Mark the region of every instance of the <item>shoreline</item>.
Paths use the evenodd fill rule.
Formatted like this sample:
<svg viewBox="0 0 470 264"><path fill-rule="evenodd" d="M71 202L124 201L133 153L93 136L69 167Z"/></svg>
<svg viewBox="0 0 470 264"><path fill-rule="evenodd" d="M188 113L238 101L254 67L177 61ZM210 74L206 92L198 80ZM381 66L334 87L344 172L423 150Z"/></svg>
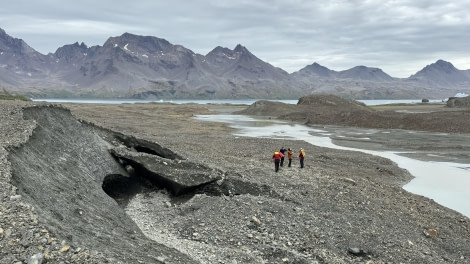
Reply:
<svg viewBox="0 0 470 264"><path fill-rule="evenodd" d="M401 146L399 151L387 147L387 141L393 138L411 137L410 131L402 130L367 129L324 126L310 126L302 127L298 124L294 125L287 122L273 121L269 119L248 117L245 121L243 116L233 118L229 116L209 115L207 116L198 116L198 120L210 122L225 122L228 126L236 128L235 135L258 138L264 137L303 140L314 146L323 147L334 149L361 152L389 159L394 162L401 168L408 170L415 177L402 187L407 191L430 198L447 207L470 217L470 207L464 201L469 201L470 197L461 186L470 186L470 172L464 168L470 168L470 153L465 152L451 158L458 159L462 162L468 160L467 164L436 157L444 154L435 151L442 151L446 143L434 146L436 150L419 151L415 148L424 144L418 140L430 140L434 133L427 134L423 131L419 136L414 133L412 142L407 143L408 148ZM440 135L436 140L445 142L452 141L457 145L470 142L470 138L462 135ZM435 153L432 161L427 160L431 154ZM442 176L447 174L447 180L443 180Z"/></svg>

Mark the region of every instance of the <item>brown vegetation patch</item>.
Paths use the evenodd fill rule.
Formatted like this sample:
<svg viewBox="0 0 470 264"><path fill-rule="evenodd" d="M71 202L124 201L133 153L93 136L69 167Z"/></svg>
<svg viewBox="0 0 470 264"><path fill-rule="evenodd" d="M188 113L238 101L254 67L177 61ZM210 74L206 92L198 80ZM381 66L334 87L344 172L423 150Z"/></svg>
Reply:
<svg viewBox="0 0 470 264"><path fill-rule="evenodd" d="M333 95L313 95L300 98L297 105L290 105L281 103L265 101L255 103L245 110L237 112L241 114L267 116L274 116L281 119L299 122L309 125L323 124L326 125L338 125L369 128L402 129L454 133L470 133L470 109L451 109L442 104L393 105L370 107L356 101L343 99Z"/></svg>
<svg viewBox="0 0 470 264"><path fill-rule="evenodd" d="M450 107L470 108L470 96L469 96L461 98L455 97L453 97L449 98L448 103L447 101L447 106Z"/></svg>

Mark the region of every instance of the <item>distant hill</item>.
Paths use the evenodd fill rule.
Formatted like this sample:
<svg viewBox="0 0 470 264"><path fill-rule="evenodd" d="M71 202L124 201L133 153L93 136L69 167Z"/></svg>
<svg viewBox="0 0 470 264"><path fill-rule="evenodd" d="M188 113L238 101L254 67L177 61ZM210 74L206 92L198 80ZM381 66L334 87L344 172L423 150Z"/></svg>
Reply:
<svg viewBox="0 0 470 264"><path fill-rule="evenodd" d="M293 99L312 94L334 94L345 98L358 99L400 99L419 98L438 99L450 97L458 93L470 93L470 70L463 71L455 68L448 62L440 60L428 66L409 78L401 79L391 77L380 69L363 66L357 66L348 70L337 72L315 63L291 74L259 59L246 48L240 44L233 49L216 47L206 55L198 54L180 45L175 45L164 39L151 36L141 36L128 33L109 38L104 44L90 47L83 43L68 44L58 48L55 52L44 55L36 51L20 39L13 38L0 28L0 85L10 92L37 98L111 98L174 99Z"/></svg>
<svg viewBox="0 0 470 264"><path fill-rule="evenodd" d="M337 76L338 78L347 79L345 78L353 79L357 79L371 81L376 81L381 82L394 81L395 79L390 76L382 71L381 69L377 68L372 68L364 66L357 66L347 70L338 72Z"/></svg>
<svg viewBox="0 0 470 264"><path fill-rule="evenodd" d="M296 72L292 73L293 76L297 78L311 78L315 77L322 78L328 78L337 77L338 72L331 70L326 67L319 64L315 62L315 63L311 64Z"/></svg>
<svg viewBox="0 0 470 264"><path fill-rule="evenodd" d="M438 61L432 64L428 65L409 78L410 80L414 80L423 81L429 83L447 85L452 85L464 83L470 83L470 70L459 70L450 63L442 60L438 60Z"/></svg>
<svg viewBox="0 0 470 264"><path fill-rule="evenodd" d="M334 71L327 68L316 63L309 65L298 71L291 74L295 79L311 89L313 93L335 94L347 99L397 99L424 98L445 99L458 93L470 90L470 70L458 70L451 63L439 60L435 63L427 66L422 70L408 78L394 78L384 72L380 69L363 66L357 66L347 70L341 71Z"/></svg>

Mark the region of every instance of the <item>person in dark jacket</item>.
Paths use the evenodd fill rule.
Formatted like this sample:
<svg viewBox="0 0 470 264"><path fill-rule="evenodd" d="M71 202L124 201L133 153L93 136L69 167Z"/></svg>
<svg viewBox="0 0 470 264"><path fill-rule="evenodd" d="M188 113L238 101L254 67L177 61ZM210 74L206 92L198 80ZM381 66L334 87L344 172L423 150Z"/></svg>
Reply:
<svg viewBox="0 0 470 264"><path fill-rule="evenodd" d="M280 162L280 166L283 167L284 159L286 150L283 146L282 148L280 148L279 152L283 154L282 155Z"/></svg>
<svg viewBox="0 0 470 264"><path fill-rule="evenodd" d="M305 152L303 149L304 148L300 148L299 154L300 168L304 168L304 164Z"/></svg>

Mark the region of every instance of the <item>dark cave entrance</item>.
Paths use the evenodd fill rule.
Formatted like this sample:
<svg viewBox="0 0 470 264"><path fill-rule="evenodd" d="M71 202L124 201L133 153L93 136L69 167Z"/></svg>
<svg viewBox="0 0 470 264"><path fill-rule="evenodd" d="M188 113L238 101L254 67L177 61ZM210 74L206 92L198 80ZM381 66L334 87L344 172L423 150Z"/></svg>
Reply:
<svg viewBox="0 0 470 264"><path fill-rule="evenodd" d="M144 178L133 175L129 176L126 176L118 174L110 174L105 177L103 181L102 188L105 193L110 197L114 199L122 208L126 207L132 197L139 193L149 192L161 189L150 182Z"/></svg>

